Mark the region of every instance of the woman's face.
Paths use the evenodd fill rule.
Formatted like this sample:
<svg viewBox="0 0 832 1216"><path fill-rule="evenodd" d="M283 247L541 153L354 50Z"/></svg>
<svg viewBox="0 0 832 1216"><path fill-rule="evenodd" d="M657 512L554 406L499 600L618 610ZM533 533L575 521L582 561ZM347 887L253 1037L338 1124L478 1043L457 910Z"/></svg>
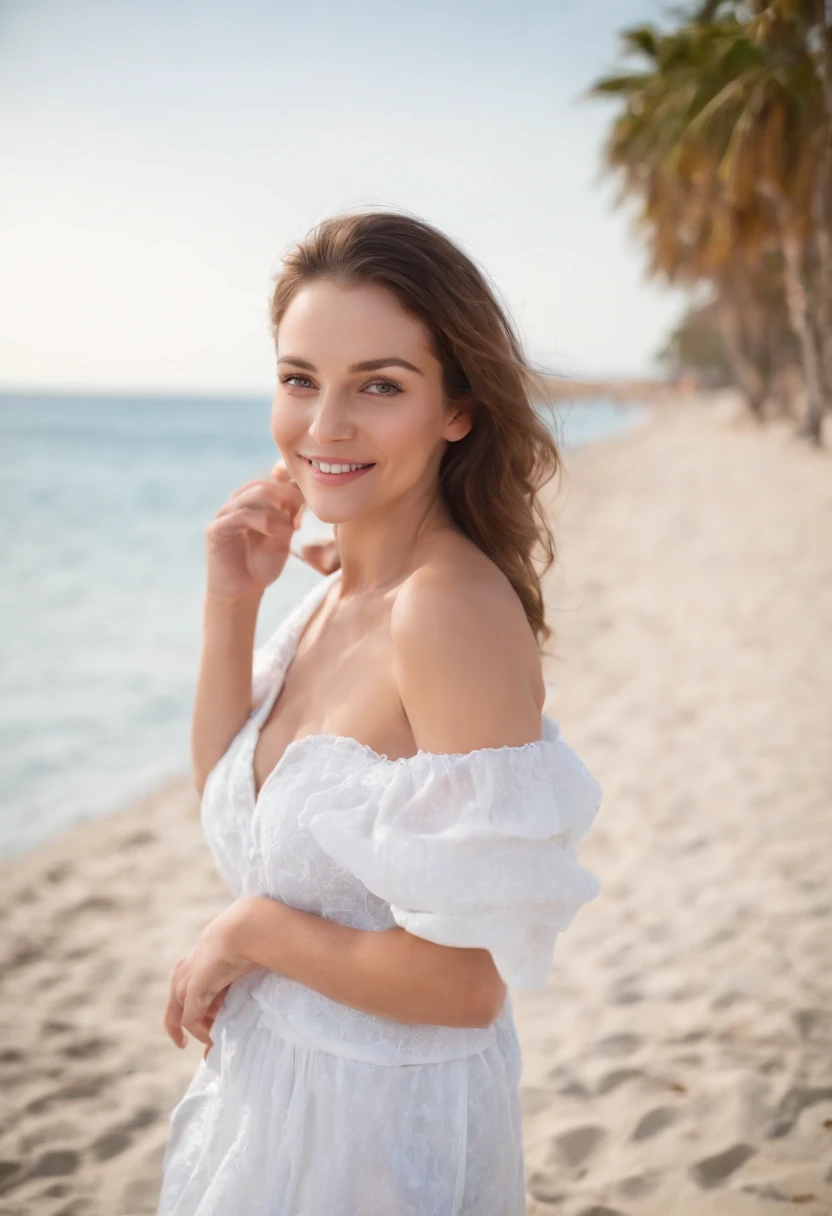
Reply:
<svg viewBox="0 0 832 1216"><path fill-rule="evenodd" d="M327 523L342 523L380 511L408 497L422 505L435 496L440 461L447 441L461 439L471 428L470 414L445 408L441 366L431 350L428 331L422 322L404 310L393 293L378 285L343 286L322 279L297 291L279 324L277 347L277 382L272 411L272 435L284 461L314 514ZM368 465L357 471L336 472L317 469L312 461L339 466Z"/></svg>

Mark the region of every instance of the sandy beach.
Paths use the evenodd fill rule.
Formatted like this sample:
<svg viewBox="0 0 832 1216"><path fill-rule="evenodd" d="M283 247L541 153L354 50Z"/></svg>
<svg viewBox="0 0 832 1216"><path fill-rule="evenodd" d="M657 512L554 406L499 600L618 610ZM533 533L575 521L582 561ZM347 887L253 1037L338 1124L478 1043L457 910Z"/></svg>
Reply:
<svg viewBox="0 0 832 1216"><path fill-rule="evenodd" d="M729 1216L784 1212L790 1204L813 1216L832 1210L832 457L796 442L785 427L756 428L725 398L655 406L649 423L619 438L583 447L568 463L568 476L553 501L561 552L547 585L557 654L547 661L548 709L604 787L604 804L580 855L604 888L560 940L548 990L513 997L525 1058L523 1093L530 1216ZM201 1057L198 1043L178 1053L160 1027L170 967L228 898L201 839L196 796L185 777L124 812L82 826L0 871L0 1094L0 1216L137 1216L154 1212L168 1115Z"/></svg>

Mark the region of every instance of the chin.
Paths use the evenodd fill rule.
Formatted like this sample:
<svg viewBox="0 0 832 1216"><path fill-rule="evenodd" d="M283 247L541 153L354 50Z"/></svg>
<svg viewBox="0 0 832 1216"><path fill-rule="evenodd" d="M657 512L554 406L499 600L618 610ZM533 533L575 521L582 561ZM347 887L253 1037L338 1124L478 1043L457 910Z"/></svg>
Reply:
<svg viewBox="0 0 832 1216"><path fill-rule="evenodd" d="M339 510L330 504L329 507L321 504L319 509L317 505L307 498L307 505L317 519L324 523L331 525L336 525L348 523L356 518L356 513L351 511Z"/></svg>

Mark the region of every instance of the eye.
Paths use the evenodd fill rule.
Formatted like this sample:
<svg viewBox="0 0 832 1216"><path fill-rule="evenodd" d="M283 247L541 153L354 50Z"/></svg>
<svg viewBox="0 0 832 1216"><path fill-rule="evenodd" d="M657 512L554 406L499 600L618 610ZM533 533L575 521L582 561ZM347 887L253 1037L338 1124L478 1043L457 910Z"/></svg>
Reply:
<svg viewBox="0 0 832 1216"><path fill-rule="evenodd" d="M366 387L370 388L380 386L394 390L391 392L383 392L373 395L390 396L395 395L403 391L399 385L394 382L387 380L376 380Z"/></svg>
<svg viewBox="0 0 832 1216"><path fill-rule="evenodd" d="M288 383L293 380L303 380L310 383L307 377L297 374L291 374L279 377L280 382L284 384Z"/></svg>

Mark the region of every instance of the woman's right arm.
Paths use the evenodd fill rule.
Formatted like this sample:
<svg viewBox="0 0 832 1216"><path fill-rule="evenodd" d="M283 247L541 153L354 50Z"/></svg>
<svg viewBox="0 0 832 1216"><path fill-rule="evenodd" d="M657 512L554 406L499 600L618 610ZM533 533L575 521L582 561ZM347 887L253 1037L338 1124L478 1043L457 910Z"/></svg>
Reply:
<svg viewBox="0 0 832 1216"><path fill-rule="evenodd" d="M247 719L252 709L251 692L254 640L261 595L238 599L220 597L207 593L205 599L203 613L203 644L191 728L191 756L194 785L201 798L207 777Z"/></svg>
<svg viewBox="0 0 832 1216"><path fill-rule="evenodd" d="M233 492L206 528L206 586L203 617L203 645L192 721L191 750L193 780L198 794L202 795L206 779L250 714L254 641L259 607L266 588L279 577L289 556L291 540L299 524L305 499L280 460L274 467L269 478L250 481Z"/></svg>
<svg viewBox="0 0 832 1216"><path fill-rule="evenodd" d="M251 694L254 644L258 611L265 589L280 576L287 560L294 531L300 526L304 500L298 485L292 480L281 460L273 467L270 478L251 481L233 492L206 529L206 591L203 614L203 645L192 721L191 742L192 771L195 788L201 797L208 776L248 718L252 708ZM303 545L300 557L321 573L330 574L341 564L336 539Z"/></svg>

